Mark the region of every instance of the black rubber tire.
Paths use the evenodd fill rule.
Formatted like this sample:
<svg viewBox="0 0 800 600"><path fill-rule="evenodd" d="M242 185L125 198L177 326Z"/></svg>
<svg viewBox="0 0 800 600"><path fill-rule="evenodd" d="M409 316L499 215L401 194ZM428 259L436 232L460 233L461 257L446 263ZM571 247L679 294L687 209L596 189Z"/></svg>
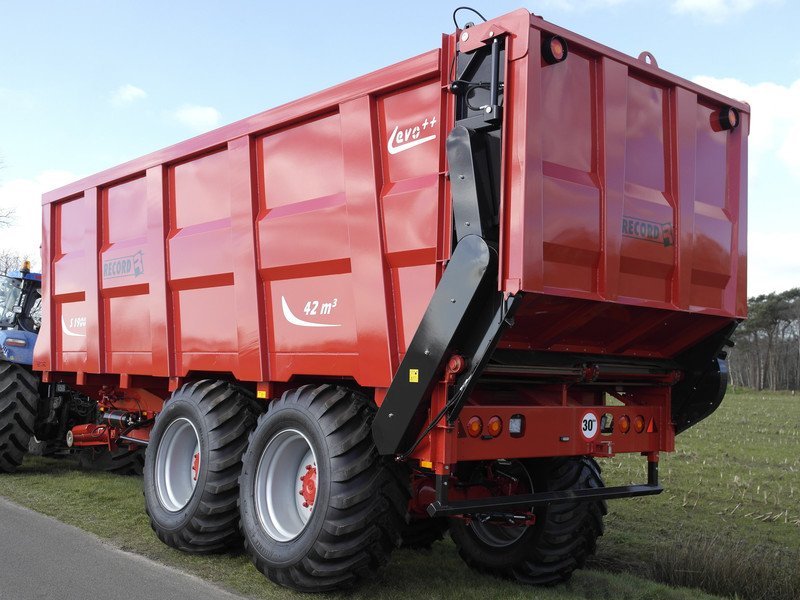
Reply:
<svg viewBox="0 0 800 600"><path fill-rule="evenodd" d="M153 530L162 542L174 548L188 552L205 553L219 552L242 543L238 528L238 480L241 470L241 458L247 446L247 439L256 422L255 404L249 392L223 381L202 380L184 385L173 394L156 420L145 457L144 476L145 507ZM156 461L160 442L167 427L178 418L188 419L195 428L200 442L200 462L196 486L187 504L179 511L171 512L160 502L156 486Z"/></svg>
<svg viewBox="0 0 800 600"><path fill-rule="evenodd" d="M471 567L479 571L533 585L552 585L567 581L575 570L583 566L588 556L594 553L597 539L603 532L603 517L607 511L605 501L555 503L535 509L536 521L518 540L507 546L492 546L476 535L471 527L462 520L451 519L450 533L463 560ZM579 457L523 461L536 491L551 491L598 487L603 487L599 465L591 458Z"/></svg>
<svg viewBox="0 0 800 600"><path fill-rule="evenodd" d="M124 476L142 476L145 459L145 452L143 448L119 446L111 452L106 448L87 448L78 452L78 463L80 467L88 470L101 471Z"/></svg>
<svg viewBox="0 0 800 600"><path fill-rule="evenodd" d="M387 563L393 549L399 545L408 501L408 482L390 459L379 456L372 439L371 424L376 410L366 398L348 389L329 385L306 386L287 392L272 404L259 420L243 460L240 507L245 546L256 567L273 582L299 591L318 592L347 588L373 576L379 567ZM256 509L255 482L261 457L273 435L291 428L305 436L316 457L317 477L314 509L304 528L294 539L284 542L271 538L261 523Z"/></svg>
<svg viewBox="0 0 800 600"><path fill-rule="evenodd" d="M408 523L403 527L401 548L412 549L430 549L434 543L443 539L444 535L448 530L449 524L447 518L423 518L421 519L410 519Z"/></svg>
<svg viewBox="0 0 800 600"><path fill-rule="evenodd" d="M33 436L38 404L38 381L32 373L20 365L0 361L0 473L12 473L16 471L28 451L30 440Z"/></svg>

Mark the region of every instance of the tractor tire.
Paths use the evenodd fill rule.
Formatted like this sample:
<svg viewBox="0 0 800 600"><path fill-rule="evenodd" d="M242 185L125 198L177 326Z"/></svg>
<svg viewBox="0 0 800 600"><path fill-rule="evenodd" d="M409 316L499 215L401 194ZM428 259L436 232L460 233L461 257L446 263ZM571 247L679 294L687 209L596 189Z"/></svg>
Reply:
<svg viewBox="0 0 800 600"><path fill-rule="evenodd" d="M403 527L401 548L412 549L430 549L434 543L443 539L444 535L448 530L449 524L447 518L424 518L420 519L412 519Z"/></svg>
<svg viewBox="0 0 800 600"><path fill-rule="evenodd" d="M242 543L238 528L238 480L241 470L241 458L247 446L247 439L256 422L255 405L249 393L224 381L202 380L181 386L165 404L152 429L143 472L145 504L152 528L161 541L174 548L188 552L205 553L219 552Z"/></svg>
<svg viewBox="0 0 800 600"><path fill-rule="evenodd" d="M379 456L370 432L375 409L367 399L354 391L330 385L307 385L287 392L271 404L259 420L243 460L240 497L241 524L246 549L257 568L273 582L302 592L320 592L351 587L363 579L372 577L379 567L387 563L391 553L400 543L409 495L408 484L390 459Z"/></svg>
<svg viewBox="0 0 800 600"><path fill-rule="evenodd" d="M125 476L142 476L145 459L145 452L143 448L118 446L115 450L111 451L104 447L99 449L92 448L84 449L78 453L78 463L81 468L94 471L100 471Z"/></svg>
<svg viewBox="0 0 800 600"><path fill-rule="evenodd" d="M567 581L575 570L583 566L587 557L594 553L597 539L603 532L603 517L607 511L605 501L555 503L534 509L536 520L534 525L523 527L483 524L474 519L471 523L451 518L450 533L462 558L469 566L479 571L533 585L552 585ZM570 458L528 460L517 463L527 473L534 491L556 491L604 486L599 467L592 458Z"/></svg>
<svg viewBox="0 0 800 600"><path fill-rule="evenodd" d="M30 441L33 436L39 397L37 379L31 372L19 365L0 361L0 473L12 473L17 470L28 451Z"/></svg>

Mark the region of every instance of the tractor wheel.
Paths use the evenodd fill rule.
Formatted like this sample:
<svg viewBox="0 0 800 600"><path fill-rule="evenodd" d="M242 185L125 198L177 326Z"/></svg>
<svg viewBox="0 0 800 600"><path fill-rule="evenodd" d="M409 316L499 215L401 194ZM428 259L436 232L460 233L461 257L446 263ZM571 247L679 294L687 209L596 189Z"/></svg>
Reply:
<svg viewBox="0 0 800 600"><path fill-rule="evenodd" d="M424 518L420 519L412 519L402 528L402 540L401 547L411 549L430 549L434 542L442 540L449 527L448 520L444 518Z"/></svg>
<svg viewBox="0 0 800 600"><path fill-rule="evenodd" d="M96 471L102 471L118 475L140 476L143 472L145 457L145 451L138 447L132 447L119 446L111 451L104 447L99 449L90 448L80 451L78 455L78 463L81 468Z"/></svg>
<svg viewBox="0 0 800 600"><path fill-rule="evenodd" d="M244 390L222 381L203 380L184 385L173 394L156 420L145 457L144 476L145 503L151 526L161 541L172 547L189 552L206 553L221 551L240 542L238 530L238 480L241 470L241 458L247 445L247 439L256 421L256 413L252 399Z"/></svg>
<svg viewBox="0 0 800 600"><path fill-rule="evenodd" d="M329 385L314 386L308 385L288 392L271 404L251 436L243 461L240 498L241 522L246 548L257 568L275 583L304 592L325 591L349 587L368 577L388 561L391 552L400 542L408 498L407 484L390 460L379 456L372 439L371 426L375 410L366 398L350 390Z"/></svg>
<svg viewBox="0 0 800 600"><path fill-rule="evenodd" d="M462 558L468 565L479 571L516 580L522 583L536 585L551 585L563 582L570 578L574 570L583 566L587 557L595 552L596 540L603 532L603 516L607 513L605 501L556 503L535 509L535 524L528 526L511 526L482 523L475 518L469 523L456 519L451 519L450 532ZM542 459L540 460L514 461L502 467L507 471L515 471L508 476L523 482L523 486L538 491L556 491L603 486L599 466L591 458Z"/></svg>
<svg viewBox="0 0 800 600"><path fill-rule="evenodd" d="M21 465L23 458L28 451L30 440L33 436L39 395L35 376L21 365L0 361L0 473L13 473Z"/></svg>

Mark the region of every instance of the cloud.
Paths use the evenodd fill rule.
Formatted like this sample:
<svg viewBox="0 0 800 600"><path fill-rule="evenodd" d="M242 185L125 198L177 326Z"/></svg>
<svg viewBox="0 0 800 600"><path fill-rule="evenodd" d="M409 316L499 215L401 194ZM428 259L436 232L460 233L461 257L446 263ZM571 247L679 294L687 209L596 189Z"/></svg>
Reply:
<svg viewBox="0 0 800 600"><path fill-rule="evenodd" d="M674 12L681 14L693 14L701 16L713 21L722 21L732 15L736 15L744 13L756 7L774 3L778 0L672 0L671 7Z"/></svg>
<svg viewBox="0 0 800 600"><path fill-rule="evenodd" d="M138 100L141 100L147 97L147 93L142 89L130 84L124 84L117 88L112 94L112 103L117 106L122 106L130 104Z"/></svg>
<svg viewBox="0 0 800 600"><path fill-rule="evenodd" d="M748 295L751 296L774 291L778 292L796 287L800 282L800 254L790 251L797 245L797 234L789 232L783 233L771 231L767 232L751 231L748 236Z"/></svg>
<svg viewBox="0 0 800 600"><path fill-rule="evenodd" d="M199 133L205 132L218 126L221 118L221 114L216 108L208 106L187 105L183 105L172 113L173 118L193 131Z"/></svg>
<svg viewBox="0 0 800 600"><path fill-rule="evenodd" d="M64 171L51 171L42 172L33 179L18 179L0 182L0 210L12 209L14 213L13 222L9 227L0 230L0 250L12 250L33 261L34 267L38 269L40 265L41 225L41 197L43 193L52 190L77 179L74 174Z"/></svg>
<svg viewBox="0 0 800 600"><path fill-rule="evenodd" d="M735 79L720 79L702 76L694 78L694 82L731 97L749 102L751 106L752 116L748 145L749 198L748 217L748 294L753 295L797 287L800 280L800 253L793 251L797 244L796 223L800 222L800 207L795 190L800 183L800 118L795 109L800 103L800 79L786 86L770 82L751 84Z"/></svg>
<svg viewBox="0 0 800 600"><path fill-rule="evenodd" d="M748 144L751 154L751 165L753 169L753 176L757 177L763 161L780 161L794 177L800 178L800 118L795 107L800 106L800 79L787 86L766 82L751 85L736 79L728 78L721 79L699 75L692 80L697 83L731 97L748 102L752 109L752 119Z"/></svg>

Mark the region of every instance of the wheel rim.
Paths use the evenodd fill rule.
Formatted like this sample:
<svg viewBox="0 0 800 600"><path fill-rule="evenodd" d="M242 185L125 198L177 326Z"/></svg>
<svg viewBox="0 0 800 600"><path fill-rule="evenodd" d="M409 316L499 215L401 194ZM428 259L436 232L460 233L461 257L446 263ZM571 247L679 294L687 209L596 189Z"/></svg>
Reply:
<svg viewBox="0 0 800 600"><path fill-rule="evenodd" d="M300 535L305 528L313 512L317 494L317 465L315 453L307 437L296 429L285 429L275 434L269 441L263 451L258 464L255 482L255 505L260 524L266 533L275 540L281 542L291 541Z"/></svg>
<svg viewBox="0 0 800 600"><path fill-rule="evenodd" d="M185 418L178 418L169 425L161 438L156 457L156 489L158 498L163 507L170 512L177 512L186 506L189 502L195 489L200 470L200 442L198 433L193 423Z"/></svg>
<svg viewBox="0 0 800 600"><path fill-rule="evenodd" d="M501 548L509 546L517 542L528 530L528 526L508 526L485 523L482 523L475 518L468 525L477 538L485 544L495 548ZM527 484L527 489L532 492L533 488L532 481L530 475L523 465L519 461L514 461L506 465L502 465L502 471L507 472L513 477Z"/></svg>

